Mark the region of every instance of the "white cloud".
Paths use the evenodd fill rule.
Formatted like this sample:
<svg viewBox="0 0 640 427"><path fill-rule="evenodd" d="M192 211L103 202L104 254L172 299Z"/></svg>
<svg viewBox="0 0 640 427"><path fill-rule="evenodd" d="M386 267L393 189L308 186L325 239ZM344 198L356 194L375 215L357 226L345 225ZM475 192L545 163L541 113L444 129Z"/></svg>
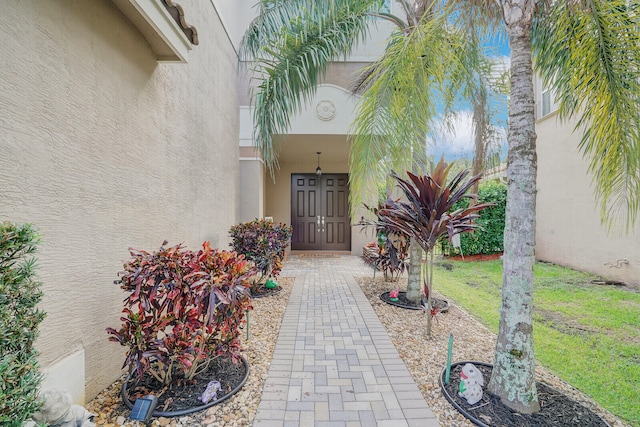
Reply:
<svg viewBox="0 0 640 427"><path fill-rule="evenodd" d="M429 154L433 154L438 158L443 152L446 158L473 157L474 147L474 130L471 110L465 110L459 112L450 122L449 130L441 120L437 125L438 131L431 139L431 145L429 150ZM505 127L497 127L498 136L497 134L496 142L502 147L506 147L507 137L507 133Z"/></svg>
<svg viewBox="0 0 640 427"><path fill-rule="evenodd" d="M442 151L446 154L458 156L473 153L473 134L472 111L466 110L459 113L450 123L452 129L447 129L441 120L438 125L439 130L435 136L434 147L437 158Z"/></svg>

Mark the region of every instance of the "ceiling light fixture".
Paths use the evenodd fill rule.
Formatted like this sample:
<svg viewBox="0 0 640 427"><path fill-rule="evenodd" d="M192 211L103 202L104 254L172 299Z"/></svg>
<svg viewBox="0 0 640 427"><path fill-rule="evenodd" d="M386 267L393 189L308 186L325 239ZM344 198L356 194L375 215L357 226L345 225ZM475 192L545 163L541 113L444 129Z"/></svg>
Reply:
<svg viewBox="0 0 640 427"><path fill-rule="evenodd" d="M316 153L318 157L318 165L315 171L315 173L319 178L322 174L322 171L320 167L319 160L321 152L316 152Z"/></svg>

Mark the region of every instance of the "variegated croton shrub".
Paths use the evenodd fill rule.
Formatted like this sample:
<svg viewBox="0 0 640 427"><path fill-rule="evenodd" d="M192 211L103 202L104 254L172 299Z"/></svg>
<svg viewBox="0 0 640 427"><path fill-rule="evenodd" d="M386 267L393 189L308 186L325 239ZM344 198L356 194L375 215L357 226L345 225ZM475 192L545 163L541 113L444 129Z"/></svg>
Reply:
<svg viewBox="0 0 640 427"><path fill-rule="evenodd" d="M277 277L282 269L285 251L291 240L292 227L286 224L257 219L252 221L239 224L231 227L229 234L232 239L230 246L238 253L243 255L255 265L258 274L251 284L255 288L262 286L267 279Z"/></svg>
<svg viewBox="0 0 640 427"><path fill-rule="evenodd" d="M115 282L127 293L120 329L108 328L109 340L117 342L128 348L123 367L128 367L130 374L136 373L141 378L147 372L164 385L191 379L207 367L210 361L219 356L228 356L238 361L240 355L240 327L245 320L246 309L250 309L249 281L256 271L241 254L211 248L208 242L203 243L202 249L196 252L186 250L180 245L169 247L165 241L158 251L152 252L130 249L131 260L124 264L124 269Z"/></svg>

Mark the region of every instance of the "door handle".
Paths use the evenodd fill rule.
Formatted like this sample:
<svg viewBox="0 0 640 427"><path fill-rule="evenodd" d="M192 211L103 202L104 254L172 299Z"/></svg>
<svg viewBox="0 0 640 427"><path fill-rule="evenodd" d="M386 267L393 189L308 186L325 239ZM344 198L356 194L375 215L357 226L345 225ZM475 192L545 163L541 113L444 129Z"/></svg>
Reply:
<svg viewBox="0 0 640 427"><path fill-rule="evenodd" d="M322 230L323 234L325 231L325 218L323 215L321 219Z"/></svg>
<svg viewBox="0 0 640 427"><path fill-rule="evenodd" d="M317 227L317 231L318 233L321 232L321 216L317 216L317 222L316 220Z"/></svg>

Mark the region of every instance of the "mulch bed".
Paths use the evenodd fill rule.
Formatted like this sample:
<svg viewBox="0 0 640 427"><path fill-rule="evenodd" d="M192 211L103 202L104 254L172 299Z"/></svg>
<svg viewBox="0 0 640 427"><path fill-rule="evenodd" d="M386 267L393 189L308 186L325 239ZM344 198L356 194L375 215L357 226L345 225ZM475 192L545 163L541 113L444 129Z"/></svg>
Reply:
<svg viewBox="0 0 640 427"><path fill-rule="evenodd" d="M251 297L254 298L258 298L272 296L276 295L280 293L281 293L282 289L279 285L274 288L270 289L265 287L266 286L262 286L256 289L251 288Z"/></svg>
<svg viewBox="0 0 640 427"><path fill-rule="evenodd" d="M398 301L391 301L389 296L390 290L381 294L380 297L381 300L391 305L397 306L402 308L414 310L422 310L423 306L420 302L416 303L407 299L405 291L400 291L398 297ZM432 298L432 304L434 308L439 308L441 313L444 313L448 311L449 307L448 303L446 301L436 298Z"/></svg>
<svg viewBox="0 0 640 427"><path fill-rule="evenodd" d="M502 404L500 398L487 392L485 388L489 381L493 367L476 363L476 367L482 372L485 384L482 400L473 405L469 405L465 399L457 394L460 381L460 375L463 365L462 363L451 368L450 383L444 387L449 396L462 410L463 415L479 426L506 427L606 427L610 426L595 413L567 397L560 392L540 382L537 382L537 390L541 409L538 413L525 415L516 412Z"/></svg>
<svg viewBox="0 0 640 427"><path fill-rule="evenodd" d="M447 260L464 261L472 262L477 261L484 261L500 259L503 254L501 253L497 253L493 254L487 254L469 255L459 256L461 255L451 256L447 256L443 258Z"/></svg>
<svg viewBox="0 0 640 427"><path fill-rule="evenodd" d="M230 397L230 393L243 383L248 373L245 364L241 361L234 363L229 357L218 357L211 362L207 370L198 375L192 382L185 381L180 384L165 388L151 375L145 374L140 382L136 376L126 382L127 390L127 398L132 402L141 397L152 394L158 397L158 404L154 412L174 412L183 411L205 406L200 398L210 381L219 381L222 388L217 394L217 400L222 400L223 397ZM162 416L172 416L170 413ZM211 406L211 402L206 406Z"/></svg>

